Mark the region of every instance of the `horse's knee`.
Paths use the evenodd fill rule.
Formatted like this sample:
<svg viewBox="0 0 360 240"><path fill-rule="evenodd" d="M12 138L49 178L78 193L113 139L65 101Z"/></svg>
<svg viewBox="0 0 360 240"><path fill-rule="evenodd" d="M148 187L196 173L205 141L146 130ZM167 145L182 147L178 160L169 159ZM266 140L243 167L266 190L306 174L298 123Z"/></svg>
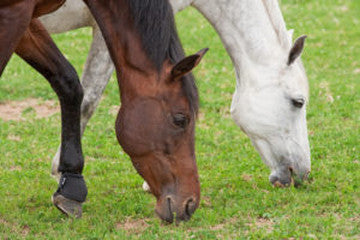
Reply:
<svg viewBox="0 0 360 240"><path fill-rule="evenodd" d="M73 104L81 105L82 102L84 97L84 93L83 88L81 84L77 74L74 69L74 72L66 75L65 78L65 79L67 86L66 91L67 91L66 95L67 95L69 101Z"/></svg>
<svg viewBox="0 0 360 240"><path fill-rule="evenodd" d="M81 111L82 117L83 117L87 118L91 116L94 110L95 101L92 101L86 98L84 98L81 106Z"/></svg>
<svg viewBox="0 0 360 240"><path fill-rule="evenodd" d="M68 103L72 105L79 106L80 106L84 97L84 92L78 76L75 70L71 67L70 67L64 71L65 72L61 74L57 76L56 75L57 80L56 83L59 83L54 86L55 90L58 94L60 99L61 100L65 103Z"/></svg>

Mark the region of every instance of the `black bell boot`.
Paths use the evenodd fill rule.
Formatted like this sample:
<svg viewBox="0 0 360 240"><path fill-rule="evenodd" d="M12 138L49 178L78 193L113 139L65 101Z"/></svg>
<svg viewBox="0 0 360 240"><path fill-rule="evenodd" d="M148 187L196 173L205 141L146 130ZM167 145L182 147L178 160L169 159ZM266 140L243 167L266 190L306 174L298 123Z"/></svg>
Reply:
<svg viewBox="0 0 360 240"><path fill-rule="evenodd" d="M66 173L62 173L59 183L59 187L52 197L53 204L62 212L67 215L79 218L82 216L82 203L85 202L87 194L87 189L85 181L82 175L80 174Z"/></svg>

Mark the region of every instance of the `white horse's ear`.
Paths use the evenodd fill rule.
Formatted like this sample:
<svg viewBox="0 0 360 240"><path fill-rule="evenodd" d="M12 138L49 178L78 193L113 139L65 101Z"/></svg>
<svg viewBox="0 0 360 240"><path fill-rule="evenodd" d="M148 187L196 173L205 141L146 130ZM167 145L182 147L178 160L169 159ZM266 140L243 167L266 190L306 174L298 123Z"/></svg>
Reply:
<svg viewBox="0 0 360 240"><path fill-rule="evenodd" d="M294 29L291 29L287 31L289 41L292 42L293 40Z"/></svg>
<svg viewBox="0 0 360 240"><path fill-rule="evenodd" d="M303 50L305 42L305 40L307 37L305 34L297 39L296 40L291 50L290 51L287 64L290 65L300 56Z"/></svg>

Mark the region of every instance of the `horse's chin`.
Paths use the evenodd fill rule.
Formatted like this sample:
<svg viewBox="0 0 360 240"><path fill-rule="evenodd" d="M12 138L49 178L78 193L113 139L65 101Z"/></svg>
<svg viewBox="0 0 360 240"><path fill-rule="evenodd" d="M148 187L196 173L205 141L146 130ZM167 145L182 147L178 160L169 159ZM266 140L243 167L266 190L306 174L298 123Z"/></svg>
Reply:
<svg viewBox="0 0 360 240"><path fill-rule="evenodd" d="M296 187L300 187L306 180L307 182L310 172L310 168L303 170L299 171L299 169L295 169L292 167L287 167L289 168L285 168L281 171L273 171L269 178L270 183L275 187L281 187L279 188L290 187L292 184Z"/></svg>

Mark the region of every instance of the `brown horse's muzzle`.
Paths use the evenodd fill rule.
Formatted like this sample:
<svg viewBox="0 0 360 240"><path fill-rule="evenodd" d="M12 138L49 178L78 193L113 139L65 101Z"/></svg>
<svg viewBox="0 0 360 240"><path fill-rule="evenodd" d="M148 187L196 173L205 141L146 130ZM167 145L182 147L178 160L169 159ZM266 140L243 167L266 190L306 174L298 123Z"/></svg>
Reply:
<svg viewBox="0 0 360 240"><path fill-rule="evenodd" d="M157 202L156 210L155 210L159 217L163 220L169 223L173 222L175 217L176 222L183 221L188 221L199 205L199 198L192 197L186 198L181 198L171 195L166 195L166 196L159 198Z"/></svg>

